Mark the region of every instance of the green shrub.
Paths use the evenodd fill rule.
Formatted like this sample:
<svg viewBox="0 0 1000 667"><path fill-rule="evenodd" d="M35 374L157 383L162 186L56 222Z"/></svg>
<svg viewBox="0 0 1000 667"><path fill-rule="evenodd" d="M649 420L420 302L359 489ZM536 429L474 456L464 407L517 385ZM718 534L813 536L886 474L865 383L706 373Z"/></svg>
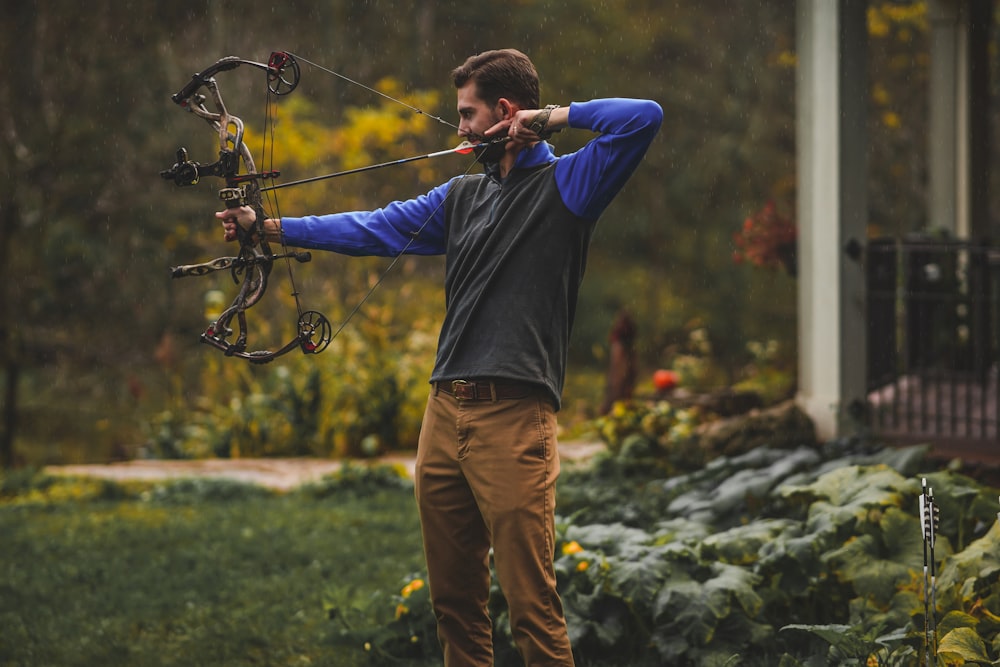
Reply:
<svg viewBox="0 0 1000 667"><path fill-rule="evenodd" d="M697 469L705 462L705 455L698 445L695 428L703 420L698 408L680 409L665 401L650 403L638 401L622 401L614 404L610 413L595 421L596 430L607 446L608 454L624 472L633 471L647 475L650 467L664 474L670 474Z"/></svg>
<svg viewBox="0 0 1000 667"><path fill-rule="evenodd" d="M141 454L161 458L250 457L272 456L369 457L388 449L414 449L429 388L428 381L435 354L437 321L421 311L411 319L400 316L395 310L423 308L422 299L397 295L395 306L370 304L332 342L323 355L285 355L280 363L261 366L232 362L222 355L206 353L196 386L176 390L169 409L156 414L145 426L146 443Z"/></svg>
<svg viewBox="0 0 1000 667"><path fill-rule="evenodd" d="M363 496L378 490L412 490L413 483L403 468L386 465L369 465L346 462L337 472L324 476L321 480L302 486L300 492L316 498L323 498L340 495Z"/></svg>

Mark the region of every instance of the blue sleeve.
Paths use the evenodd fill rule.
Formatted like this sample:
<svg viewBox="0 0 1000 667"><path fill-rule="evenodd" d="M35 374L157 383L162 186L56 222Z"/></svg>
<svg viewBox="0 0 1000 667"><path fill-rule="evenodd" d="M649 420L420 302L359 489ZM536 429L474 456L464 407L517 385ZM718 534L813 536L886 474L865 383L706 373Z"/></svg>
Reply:
<svg viewBox="0 0 1000 667"><path fill-rule="evenodd" d="M662 123L663 111L657 102L646 100L615 98L572 103L569 112L569 127L590 130L601 134L578 151L559 158L556 167L555 178L564 203L575 214L585 219L596 220L624 185L641 161Z"/></svg>
<svg viewBox="0 0 1000 667"><path fill-rule="evenodd" d="M300 217L282 217L281 224L285 243L296 247L325 250L353 256L397 256L405 249L407 254L428 255L443 254L445 250L444 202L451 182L435 187L427 194L405 201L397 201L372 211L360 211Z"/></svg>

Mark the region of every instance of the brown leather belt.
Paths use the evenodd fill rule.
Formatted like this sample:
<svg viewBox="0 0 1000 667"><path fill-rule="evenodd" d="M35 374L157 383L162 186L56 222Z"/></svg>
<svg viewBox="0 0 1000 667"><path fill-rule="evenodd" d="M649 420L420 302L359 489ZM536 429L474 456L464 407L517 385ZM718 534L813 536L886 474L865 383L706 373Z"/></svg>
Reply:
<svg viewBox="0 0 1000 667"><path fill-rule="evenodd" d="M440 381L435 383L436 390L452 396L460 401L468 400L475 401L492 401L518 399L525 398L538 392L541 387L529 383L501 380L497 381L483 380L454 380L452 381Z"/></svg>

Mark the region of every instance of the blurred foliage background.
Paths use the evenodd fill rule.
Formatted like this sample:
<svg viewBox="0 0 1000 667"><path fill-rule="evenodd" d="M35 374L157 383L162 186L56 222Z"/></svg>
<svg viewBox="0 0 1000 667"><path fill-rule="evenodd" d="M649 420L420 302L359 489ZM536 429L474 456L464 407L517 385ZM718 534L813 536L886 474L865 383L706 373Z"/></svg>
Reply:
<svg viewBox="0 0 1000 667"><path fill-rule="evenodd" d="M272 50L288 50L447 119L454 117L454 92L447 73L472 53L511 45L530 54L540 71L545 104L619 95L656 99L665 109L665 125L641 167L600 223L579 308L563 419L568 423L591 414L603 390L608 331L617 311L625 307L638 322L642 392L652 369L684 365L690 385L705 388L735 384L763 363L795 377L795 278L733 262L733 236L745 219L771 201L784 216L794 216L794 1L790 0L681 2L519 0L513 3L288 0L281 5L209 0L183 2L39 0L10 7L0 18L5 71L0 80L0 169L0 376L3 380L0 446L7 463L75 462L141 455L345 454L414 446L443 308L441 258L406 258L323 355L305 358L292 353L263 368L228 359L197 342L212 302L235 294L227 275L171 281L166 268L230 253L212 214L219 208L216 182L180 189L158 177L182 145L202 164L216 160L217 142L206 124L180 111L168 98L196 73L227 54L264 62ZM274 162L284 181L455 146L455 131L304 63L301 86L278 104ZM872 144L872 220L886 230L923 215L926 53L926 10L922 2L871 2ZM301 214L367 208L416 195L468 168L468 157L453 156L280 191L280 213ZM327 314L336 328L388 263L315 252L313 263L294 267L304 305ZM249 314L255 344L274 347L292 336L295 313L283 267L276 266L268 297ZM246 121L250 148L260 150L265 91L260 71L242 68L218 76L229 110ZM572 151L588 139L585 132L563 132L553 139L558 152Z"/></svg>

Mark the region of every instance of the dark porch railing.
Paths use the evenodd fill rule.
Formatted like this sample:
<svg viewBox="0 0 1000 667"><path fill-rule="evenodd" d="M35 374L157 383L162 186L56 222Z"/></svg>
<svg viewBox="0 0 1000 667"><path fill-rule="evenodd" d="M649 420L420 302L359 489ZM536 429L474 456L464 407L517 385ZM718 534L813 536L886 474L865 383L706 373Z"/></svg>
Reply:
<svg viewBox="0 0 1000 667"><path fill-rule="evenodd" d="M940 453L1000 457L1000 301L1000 247L964 242L930 240L872 239L867 248L868 403L873 432L889 441L925 441L934 443Z"/></svg>

